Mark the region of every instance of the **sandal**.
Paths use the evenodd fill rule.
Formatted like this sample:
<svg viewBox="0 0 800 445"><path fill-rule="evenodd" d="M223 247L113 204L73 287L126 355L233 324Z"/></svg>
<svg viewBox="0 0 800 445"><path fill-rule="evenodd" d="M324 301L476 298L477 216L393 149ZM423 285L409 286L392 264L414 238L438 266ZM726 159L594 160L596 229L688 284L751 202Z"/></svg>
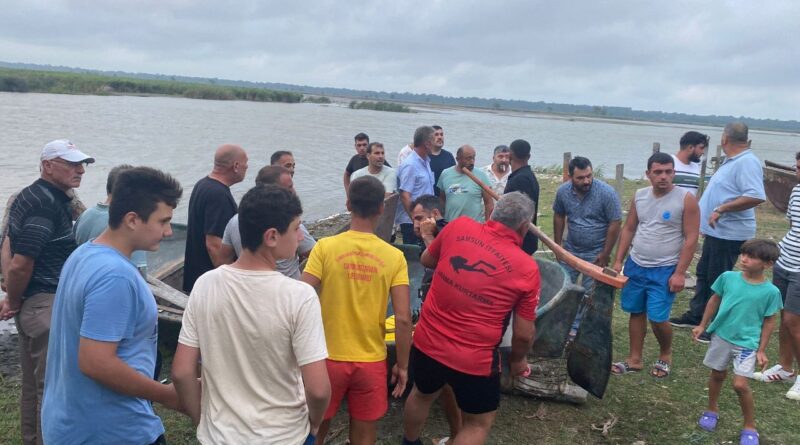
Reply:
<svg viewBox="0 0 800 445"><path fill-rule="evenodd" d="M759 445L759 435L757 431L748 429L743 429L740 434L740 445Z"/></svg>
<svg viewBox="0 0 800 445"><path fill-rule="evenodd" d="M654 363L650 373L651 376L658 379L663 379L669 376L671 371L671 365L668 363L660 359L659 359Z"/></svg>
<svg viewBox="0 0 800 445"><path fill-rule="evenodd" d="M637 372L642 371L642 368L632 368L626 361L623 361L612 364L611 373L615 375L622 375L633 372Z"/></svg>
<svg viewBox="0 0 800 445"><path fill-rule="evenodd" d="M715 431L718 421L718 413L711 411L704 411L698 420L698 424L701 429L711 432Z"/></svg>

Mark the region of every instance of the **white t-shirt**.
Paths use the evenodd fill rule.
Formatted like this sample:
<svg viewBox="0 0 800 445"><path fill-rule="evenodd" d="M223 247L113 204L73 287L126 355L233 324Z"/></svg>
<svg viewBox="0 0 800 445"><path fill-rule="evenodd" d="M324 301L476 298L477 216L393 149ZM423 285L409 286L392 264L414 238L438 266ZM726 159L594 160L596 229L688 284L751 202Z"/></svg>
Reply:
<svg viewBox="0 0 800 445"><path fill-rule="evenodd" d="M673 184L689 191L696 196L699 188L701 169L701 164L696 162L685 164L681 161L673 154L672 156L674 164L675 175L673 179Z"/></svg>
<svg viewBox="0 0 800 445"><path fill-rule="evenodd" d="M309 432L309 419L300 367L328 357L319 300L313 288L306 283L288 278L278 272L248 271L225 265L201 275L193 288L184 314L179 343L200 349L202 358L202 391L201 420L197 430L197 438L202 443L303 443Z"/></svg>
<svg viewBox="0 0 800 445"><path fill-rule="evenodd" d="M374 177L382 182L385 188L386 193L392 193L396 192L397 186L397 179L395 170L384 165L378 174L373 174L369 172L369 166L365 167L354 172L351 176L351 181L352 181L360 177L369 175Z"/></svg>
<svg viewBox="0 0 800 445"><path fill-rule="evenodd" d="M491 168L493 164L490 164L481 168L480 168L489 178L491 183L490 186L495 193L499 195L503 195L509 177L511 173L511 169L509 166L508 170L502 178L498 179L495 175Z"/></svg>
<svg viewBox="0 0 800 445"><path fill-rule="evenodd" d="M413 149L410 144L405 145L400 151L398 155L396 167L399 168L400 166L403 162L413 151Z"/></svg>

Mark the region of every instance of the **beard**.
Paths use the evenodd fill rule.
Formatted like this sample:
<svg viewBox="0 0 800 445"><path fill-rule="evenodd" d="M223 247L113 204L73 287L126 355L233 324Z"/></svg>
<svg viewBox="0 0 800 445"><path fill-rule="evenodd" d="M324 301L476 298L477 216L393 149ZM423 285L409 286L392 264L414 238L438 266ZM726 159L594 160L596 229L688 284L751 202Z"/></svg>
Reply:
<svg viewBox="0 0 800 445"><path fill-rule="evenodd" d="M508 165L504 164L496 164L497 168L498 171L502 172L506 172L508 168Z"/></svg>
<svg viewBox="0 0 800 445"><path fill-rule="evenodd" d="M693 154L691 156L690 154L689 161L692 163L696 163L701 162L701 156L700 156Z"/></svg>

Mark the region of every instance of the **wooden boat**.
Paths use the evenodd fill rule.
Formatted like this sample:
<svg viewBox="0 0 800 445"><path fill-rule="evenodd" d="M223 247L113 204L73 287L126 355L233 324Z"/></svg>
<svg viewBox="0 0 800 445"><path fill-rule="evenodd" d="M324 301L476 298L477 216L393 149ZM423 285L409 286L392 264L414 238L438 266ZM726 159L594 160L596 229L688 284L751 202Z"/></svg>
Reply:
<svg viewBox="0 0 800 445"><path fill-rule="evenodd" d="M766 160L763 169L764 185L767 198L780 212L786 213L792 189L798 184L798 180L794 166L785 165Z"/></svg>

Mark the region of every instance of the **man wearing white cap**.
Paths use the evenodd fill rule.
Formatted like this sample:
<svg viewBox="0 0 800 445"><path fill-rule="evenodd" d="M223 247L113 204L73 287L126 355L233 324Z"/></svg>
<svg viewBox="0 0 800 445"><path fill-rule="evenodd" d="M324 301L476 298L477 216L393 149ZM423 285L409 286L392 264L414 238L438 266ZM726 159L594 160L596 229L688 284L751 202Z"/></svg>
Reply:
<svg viewBox="0 0 800 445"><path fill-rule="evenodd" d="M40 161L41 176L31 185L21 190L10 209L8 234L12 256L5 277L7 298L0 303L0 319L5 320L14 316L19 335L22 376L21 401L21 431L24 444L42 444L40 410L44 385L45 368L52 306L62 266L68 257L77 246L73 234L69 190L79 187L87 164L95 162L93 158L78 150L72 142L63 139L49 142L42 150Z"/></svg>

